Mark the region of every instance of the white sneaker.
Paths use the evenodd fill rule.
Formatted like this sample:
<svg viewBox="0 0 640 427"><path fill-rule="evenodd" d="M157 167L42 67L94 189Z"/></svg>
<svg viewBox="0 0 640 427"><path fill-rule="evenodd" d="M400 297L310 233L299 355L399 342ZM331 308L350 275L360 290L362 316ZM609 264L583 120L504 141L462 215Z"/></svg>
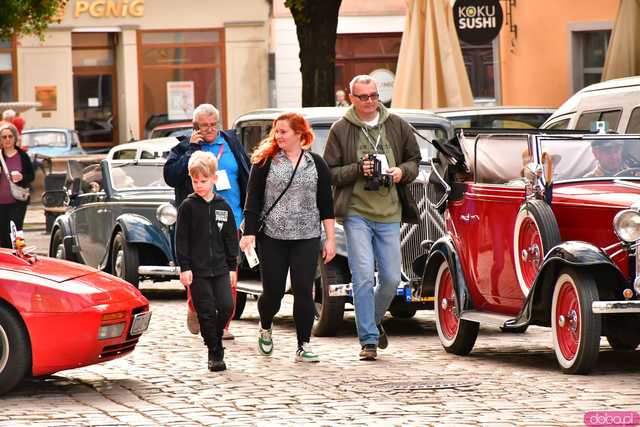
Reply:
<svg viewBox="0 0 640 427"><path fill-rule="evenodd" d="M303 343L302 347L299 347L296 352L295 361L298 362L316 363L319 362L319 356L312 351L309 343Z"/></svg>
<svg viewBox="0 0 640 427"><path fill-rule="evenodd" d="M273 349L272 333L272 329L262 329L262 327L259 327L258 346L259 353L264 356L271 356Z"/></svg>

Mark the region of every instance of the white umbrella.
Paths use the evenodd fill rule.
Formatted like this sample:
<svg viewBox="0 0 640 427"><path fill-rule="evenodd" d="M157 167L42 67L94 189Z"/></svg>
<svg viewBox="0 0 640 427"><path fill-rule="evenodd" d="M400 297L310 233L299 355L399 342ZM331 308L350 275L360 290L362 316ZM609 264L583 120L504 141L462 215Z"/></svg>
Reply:
<svg viewBox="0 0 640 427"><path fill-rule="evenodd" d="M398 62L393 94L392 106L398 108L424 108L473 106L473 98L456 31L453 20L452 11L453 0L409 0L407 13Z"/></svg>
<svg viewBox="0 0 640 427"><path fill-rule="evenodd" d="M640 75L640 0L621 0L612 36L609 44L602 77L603 81L616 78Z"/></svg>

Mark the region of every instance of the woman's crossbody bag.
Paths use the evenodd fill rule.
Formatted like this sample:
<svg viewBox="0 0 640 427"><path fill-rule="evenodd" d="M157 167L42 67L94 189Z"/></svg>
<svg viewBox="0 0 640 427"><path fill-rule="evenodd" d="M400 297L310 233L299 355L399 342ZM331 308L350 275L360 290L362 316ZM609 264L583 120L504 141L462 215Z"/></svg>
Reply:
<svg viewBox="0 0 640 427"><path fill-rule="evenodd" d="M5 161L3 154L0 149L0 160L3 172L9 184L10 192L13 198L19 201L26 201L29 199L30 193L29 189L20 186L14 183L11 178Z"/></svg>

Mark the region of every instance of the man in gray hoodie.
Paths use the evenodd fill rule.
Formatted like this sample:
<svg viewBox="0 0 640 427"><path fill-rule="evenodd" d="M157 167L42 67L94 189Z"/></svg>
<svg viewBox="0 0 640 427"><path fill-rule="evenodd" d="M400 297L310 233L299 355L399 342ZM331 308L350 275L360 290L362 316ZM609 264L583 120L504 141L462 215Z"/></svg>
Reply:
<svg viewBox="0 0 640 427"><path fill-rule="evenodd" d="M378 348L387 348L388 341L381 322L396 293L396 289L401 279L400 222L418 222L417 208L406 186L416 178L421 157L420 150L410 125L397 115L388 112L380 102L376 83L369 75L358 75L350 82L350 96L352 105L341 119L334 124L329 132L324 158L330 169L334 194L334 207L336 218L343 223L347 241L348 259L352 277L356 324L361 347L360 360L376 360ZM374 287L374 274L376 264L378 268L378 286Z"/></svg>

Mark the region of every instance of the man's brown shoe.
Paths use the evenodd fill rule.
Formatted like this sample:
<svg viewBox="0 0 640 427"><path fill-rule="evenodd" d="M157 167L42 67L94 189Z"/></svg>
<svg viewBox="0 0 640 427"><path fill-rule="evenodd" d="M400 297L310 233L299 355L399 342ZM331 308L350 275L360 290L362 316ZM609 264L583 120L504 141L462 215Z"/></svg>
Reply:
<svg viewBox="0 0 640 427"><path fill-rule="evenodd" d="M376 360L377 356L377 354L376 345L372 344L367 344L363 345L361 350L359 354L360 360Z"/></svg>
<svg viewBox="0 0 640 427"><path fill-rule="evenodd" d="M223 332L222 340L234 340L235 338L235 337L229 330L225 329Z"/></svg>
<svg viewBox="0 0 640 427"><path fill-rule="evenodd" d="M187 325L188 329L192 334L196 335L200 333L200 326L199 321L197 315L197 313L189 308L188 307L187 320Z"/></svg>

